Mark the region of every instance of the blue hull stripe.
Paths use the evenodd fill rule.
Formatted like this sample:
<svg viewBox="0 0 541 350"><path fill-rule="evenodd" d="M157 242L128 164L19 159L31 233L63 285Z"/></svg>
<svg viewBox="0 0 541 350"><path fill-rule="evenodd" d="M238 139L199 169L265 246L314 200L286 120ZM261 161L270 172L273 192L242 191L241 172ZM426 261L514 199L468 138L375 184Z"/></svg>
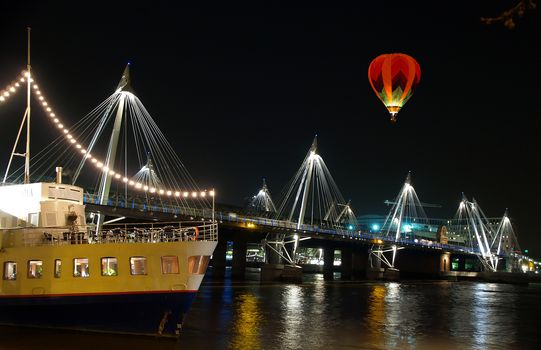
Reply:
<svg viewBox="0 0 541 350"><path fill-rule="evenodd" d="M151 293L103 294L60 296L0 297L0 323L5 324L75 329L86 330L143 334L156 334L175 335L178 331L184 316L188 311L196 294L195 290L188 292L171 292Z"/></svg>

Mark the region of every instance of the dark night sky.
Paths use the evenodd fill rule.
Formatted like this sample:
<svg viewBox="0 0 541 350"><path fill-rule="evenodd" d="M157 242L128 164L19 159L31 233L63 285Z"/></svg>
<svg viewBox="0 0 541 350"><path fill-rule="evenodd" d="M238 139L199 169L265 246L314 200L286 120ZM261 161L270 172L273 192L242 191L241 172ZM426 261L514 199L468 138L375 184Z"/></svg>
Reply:
<svg viewBox="0 0 541 350"><path fill-rule="evenodd" d="M307 2L308 6L291 7L292 2L254 2L243 4L200 2L201 8L181 7L173 2L154 2L143 6L126 2L121 6L89 2L61 5L0 4L0 86L5 87L25 66L26 25L32 26L33 70L49 99L66 121L75 121L113 92L126 62L132 61L133 87L201 187L217 187L220 202L242 204L244 198L256 193L264 176L273 194L277 196L298 168L317 132L320 152L346 199L351 199L357 215L387 213L383 201L395 197L410 169L419 198L424 202L441 204L444 208L428 210L431 217L453 217L462 192L476 198L488 216L501 216L508 206L522 245L534 256L541 256L539 167L541 72L539 10L527 13L512 32L501 25L483 25L479 17L496 15L515 2L485 0L465 3L433 1L417 5L404 1ZM418 59L423 74L417 92L400 113L398 124L390 124L386 111L367 81L367 66L378 54L402 51ZM4 169L23 109L2 106L1 164ZM49 125L35 117L34 131L45 139Z"/></svg>

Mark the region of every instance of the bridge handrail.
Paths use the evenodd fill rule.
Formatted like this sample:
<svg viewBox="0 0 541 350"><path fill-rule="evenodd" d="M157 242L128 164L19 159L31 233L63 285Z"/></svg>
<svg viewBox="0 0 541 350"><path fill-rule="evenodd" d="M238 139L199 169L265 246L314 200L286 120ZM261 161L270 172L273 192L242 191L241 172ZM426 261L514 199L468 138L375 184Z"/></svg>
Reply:
<svg viewBox="0 0 541 350"><path fill-rule="evenodd" d="M322 234L368 240L381 240L387 244L399 244L437 249L441 249L464 252L472 254L479 254L478 250L466 246L453 244L444 244L423 239L418 240L402 238L396 241L380 234L367 233L360 230L350 230L343 228L323 228L316 225L303 224L297 229L297 223L271 218L266 218L250 216L231 212L216 211L213 216L220 222L243 223L249 223L293 230L303 233L311 233ZM151 206L154 211L160 210L166 213L171 213L189 216L199 219L208 219L212 217L212 209L194 208L176 206L171 204L159 205L155 204ZM87 202L89 199L97 200L97 196L87 193ZM142 203L136 208L145 210L150 207Z"/></svg>
<svg viewBox="0 0 541 350"><path fill-rule="evenodd" d="M442 249L460 251L471 253L478 253L474 249L464 246L449 244L443 244L430 241L428 242L416 241L412 239L399 239L399 241L389 240L382 235L377 235L365 233L358 231L342 229L337 229L321 228L315 225L303 224L299 230L301 231L305 231L350 237L354 237L368 240L375 239L380 239L389 244L395 243L399 243L418 246L429 247L436 249ZM265 225L288 228L297 230L297 224L283 220L272 219L268 218L248 217L237 214L232 215L221 212L217 212L217 217L219 217L220 221L235 222L249 222L261 225L261 220L263 220Z"/></svg>

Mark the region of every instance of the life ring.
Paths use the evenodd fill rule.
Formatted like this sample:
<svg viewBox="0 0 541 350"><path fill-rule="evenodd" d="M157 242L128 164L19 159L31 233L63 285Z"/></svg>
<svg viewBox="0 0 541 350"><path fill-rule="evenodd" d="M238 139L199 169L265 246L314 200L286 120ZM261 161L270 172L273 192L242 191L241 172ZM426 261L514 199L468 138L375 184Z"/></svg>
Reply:
<svg viewBox="0 0 541 350"><path fill-rule="evenodd" d="M198 239L199 234L199 230L198 227L193 227L195 233L194 235L190 235L189 238L189 239L194 241Z"/></svg>

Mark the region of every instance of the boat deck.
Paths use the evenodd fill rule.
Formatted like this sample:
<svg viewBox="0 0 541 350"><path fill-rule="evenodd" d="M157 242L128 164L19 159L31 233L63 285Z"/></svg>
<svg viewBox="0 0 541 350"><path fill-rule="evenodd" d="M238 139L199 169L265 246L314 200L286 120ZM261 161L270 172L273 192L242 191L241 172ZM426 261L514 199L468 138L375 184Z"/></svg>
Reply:
<svg viewBox="0 0 541 350"><path fill-rule="evenodd" d="M53 245L92 244L137 243L157 243L191 241L218 241L218 230L217 223L207 222L181 222L157 224L132 224L104 225L102 230L98 232L94 227L88 225L83 227L45 228L41 227L8 229L0 230L9 234L4 239L12 240L12 245L34 246Z"/></svg>

